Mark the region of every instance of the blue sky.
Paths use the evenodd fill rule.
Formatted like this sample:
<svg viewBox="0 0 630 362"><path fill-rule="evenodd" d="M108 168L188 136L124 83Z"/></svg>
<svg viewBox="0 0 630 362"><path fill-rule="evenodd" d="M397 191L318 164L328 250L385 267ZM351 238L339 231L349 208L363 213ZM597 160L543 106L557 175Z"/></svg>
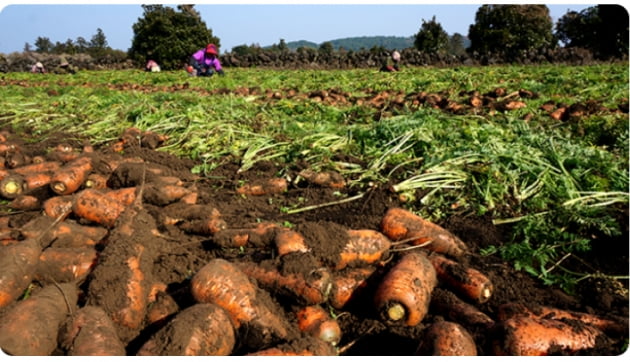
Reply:
<svg viewBox="0 0 630 362"><path fill-rule="evenodd" d="M411 36L418 32L423 21L430 21L434 16L446 32L467 35L469 26L474 23L476 11L482 3L441 1L438 6L435 2L417 1L244 1L193 1L206 24L221 41L221 51L228 51L236 46L257 44L263 46L277 44L282 38L287 42L301 40L306 40L318 43L339 38L359 36ZM142 15L141 1L92 2L67 0L63 2L43 1L0 0L0 4L4 6L0 12L0 53L22 51L26 42L33 46L37 37L47 37L54 43L82 37L89 41L100 27L103 31L110 47L126 51L130 47L133 36L132 26ZM537 2L533 1L527 3L543 3L548 6L554 23L569 10L579 11L596 4L578 1L566 2L559 1ZM144 3L161 3L171 7L175 3L157 1Z"/></svg>

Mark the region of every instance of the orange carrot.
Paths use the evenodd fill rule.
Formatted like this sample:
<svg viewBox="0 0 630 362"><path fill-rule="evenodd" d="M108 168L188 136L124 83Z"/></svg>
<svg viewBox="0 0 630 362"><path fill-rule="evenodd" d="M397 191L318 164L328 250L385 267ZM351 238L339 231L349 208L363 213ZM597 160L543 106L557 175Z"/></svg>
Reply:
<svg viewBox="0 0 630 362"><path fill-rule="evenodd" d="M155 325L160 326L166 323L167 319L175 314L179 311L179 307L177 303L173 297L165 292L160 291L156 293L154 302L150 304L147 313L146 318L148 325Z"/></svg>
<svg viewBox="0 0 630 362"><path fill-rule="evenodd" d="M330 316L320 305L313 305L304 307L297 311L296 316L298 320L298 329L333 345L338 345L342 335L341 329L337 321Z"/></svg>
<svg viewBox="0 0 630 362"><path fill-rule="evenodd" d="M39 243L36 239L27 239L18 243L6 246L0 247L0 309L5 307L18 298L32 281L41 253L41 247Z"/></svg>
<svg viewBox="0 0 630 362"><path fill-rule="evenodd" d="M278 194L286 192L288 188L288 184L285 178L271 178L258 182L254 182L246 184L240 187L236 190L238 194L245 195L258 196L267 195Z"/></svg>
<svg viewBox="0 0 630 362"><path fill-rule="evenodd" d="M101 306L111 318L116 327L118 335L125 344L136 337L144 321L149 301L149 296L151 285L149 278L152 261L144 246L133 242L132 238L125 243L113 242L106 247L101 254L100 260L90 275L90 281L87 293L87 304ZM115 250L114 259L109 252L111 249Z"/></svg>
<svg viewBox="0 0 630 362"><path fill-rule="evenodd" d="M394 241L403 240L410 240L409 243L413 245L418 245L428 243L424 248L433 251L459 258L468 252L467 246L456 236L438 225L428 221L417 215L405 209L395 207L389 209L384 216L381 222L381 229L384 234Z"/></svg>
<svg viewBox="0 0 630 362"><path fill-rule="evenodd" d="M116 221L125 208L125 205L121 202L105 195L100 191L93 189L85 189L77 194L72 204L72 211L77 216L107 227L113 227Z"/></svg>
<svg viewBox="0 0 630 362"><path fill-rule="evenodd" d="M498 320L506 320L512 317L519 315L535 318L550 319L565 321L575 320L595 327L607 333L619 335L627 334L628 330L628 320L622 321L616 321L600 317L590 313L571 311L548 306L526 306L520 303L514 302L500 305L498 311Z"/></svg>
<svg viewBox="0 0 630 362"><path fill-rule="evenodd" d="M34 277L35 280L46 283L51 282L57 283L76 282L82 282L93 269L97 260L97 251L93 248L84 247L80 248L46 248L40 255Z"/></svg>
<svg viewBox="0 0 630 362"><path fill-rule="evenodd" d="M460 324L473 327L481 327L488 330L494 325L495 321L486 314L482 312L475 306L464 301L448 290L437 288L435 288L431 296L431 303L430 307L434 312Z"/></svg>
<svg viewBox="0 0 630 362"><path fill-rule="evenodd" d="M116 333L116 329L112 320L102 308L97 306L86 306L79 309L66 320L62 326L59 333L59 343L69 356L126 356L126 351L124 345Z"/></svg>
<svg viewBox="0 0 630 362"><path fill-rule="evenodd" d="M138 352L138 356L227 356L231 354L236 342L236 334L228 313L217 305L210 303L198 303L181 311L161 329L145 342Z"/></svg>
<svg viewBox="0 0 630 362"><path fill-rule="evenodd" d="M58 335L60 326L68 314L73 313L76 307L79 293L77 287L71 283L51 284L35 292L28 298L18 302L4 314L0 322L0 348L9 355L20 356L46 356L51 355L58 345Z"/></svg>
<svg viewBox="0 0 630 362"><path fill-rule="evenodd" d="M604 335L602 331L588 324L577 326L573 323L569 324L559 320L535 318L519 315L499 323L497 330L497 337L492 342L494 351L497 355L520 356L541 356L548 355L554 351L562 350L566 353L577 353L578 351L595 347L598 339Z"/></svg>
<svg viewBox="0 0 630 362"><path fill-rule="evenodd" d="M428 256L437 273L438 280L447 285L455 291L468 299L477 303L483 303L487 302L493 293L494 287L490 279L484 274L476 269L468 267L447 258L442 255L435 253L428 254Z"/></svg>
<svg viewBox="0 0 630 362"><path fill-rule="evenodd" d="M10 202L7 205L9 208L17 210L28 211L37 210L41 208L41 202L39 198L35 196L26 194L20 194Z"/></svg>
<svg viewBox="0 0 630 362"><path fill-rule="evenodd" d="M126 206L131 205L136 199L138 191L138 187L122 187L124 188L112 189L102 189L103 194L107 197L118 201L122 204Z"/></svg>
<svg viewBox="0 0 630 362"><path fill-rule="evenodd" d="M150 183L145 186L144 196L144 201L154 205L161 206L169 204L177 201L191 192L187 187L177 185L157 183Z"/></svg>
<svg viewBox="0 0 630 362"><path fill-rule="evenodd" d="M471 335L467 330L457 323L446 321L439 321L434 323L426 330L421 343L415 355L450 356L477 356L477 350L475 342Z"/></svg>
<svg viewBox="0 0 630 362"><path fill-rule="evenodd" d="M108 187L107 186L108 175L107 175L100 173L90 173L86 178L86 179L83 186L86 188L104 189Z"/></svg>
<svg viewBox="0 0 630 362"><path fill-rule="evenodd" d="M219 246L229 248L235 248L248 245L249 246L262 247L270 245L273 242L278 225L267 222L261 222L251 228L231 229L223 229L216 232L213 237L213 243Z"/></svg>
<svg viewBox="0 0 630 362"><path fill-rule="evenodd" d="M332 171L326 171L316 172L312 170L305 169L299 172L299 176L314 184L325 187L337 189L340 189L346 186L346 183L344 179L339 173Z"/></svg>
<svg viewBox="0 0 630 362"><path fill-rule="evenodd" d="M67 163L53 173L52 179L50 183L51 189L56 193L60 195L66 195L71 194L78 190L82 186L88 175L92 169L92 159L86 156L82 156Z"/></svg>
<svg viewBox="0 0 630 362"><path fill-rule="evenodd" d="M27 155L26 155L22 152L12 152L14 153L10 153L5 156L5 163L4 163L7 168L13 169L30 164L31 162L31 157Z"/></svg>
<svg viewBox="0 0 630 362"><path fill-rule="evenodd" d="M347 231L348 240L340 255L340 260L335 267L338 270L350 266L356 266L375 263L383 258L390 248L391 244L390 240L383 234L375 230L366 229L354 230L351 229Z"/></svg>
<svg viewBox="0 0 630 362"><path fill-rule="evenodd" d="M191 279L190 286L193 298L200 303L215 303L227 311L235 327L258 337L256 340L248 338L243 341L247 346L260 348L268 346L272 343L284 339L288 336L289 326L279 307L275 306L269 296L249 280L248 276L235 265L227 260L217 258L212 260L199 270Z"/></svg>
<svg viewBox="0 0 630 362"><path fill-rule="evenodd" d="M178 226L180 229L186 232L195 234L208 236L213 235L219 232L219 231L227 229L227 224L223 218L219 215L213 214L208 214L205 218L201 219L191 220L181 222Z"/></svg>
<svg viewBox="0 0 630 362"><path fill-rule="evenodd" d="M249 277L255 279L261 287L272 292L272 294L286 294L294 298L302 304L311 305L324 303L327 299L332 287L331 276L326 268L315 269L306 275L291 273L284 274L276 268L270 267L268 268L259 264L251 262L235 262L236 266Z"/></svg>
<svg viewBox="0 0 630 362"><path fill-rule="evenodd" d="M64 195L62 196L58 195L47 199L44 201L42 207L44 211L44 214L54 219L55 219L66 213L72 209L72 204L74 199L74 195Z"/></svg>
<svg viewBox="0 0 630 362"><path fill-rule="evenodd" d="M376 268L371 266L362 267L342 270L342 273L335 275L332 282L332 287L328 301L333 308L341 309L352 300L359 291L366 287L370 276L375 272Z"/></svg>
<svg viewBox="0 0 630 362"><path fill-rule="evenodd" d="M391 269L385 275L377 288L374 298L375 305L380 314L381 319L389 323L402 323L408 326L414 326L420 323L428 311L432 291L437 284L436 272L425 254L418 252L412 252L403 255Z"/></svg>
<svg viewBox="0 0 630 362"><path fill-rule="evenodd" d="M287 343L253 352L247 353L246 356L295 356L336 356L337 352L332 344L307 335L307 336L298 339Z"/></svg>
<svg viewBox="0 0 630 362"><path fill-rule="evenodd" d="M287 255L287 254L295 252L309 252L310 250L303 236L299 233L295 231L288 228L283 227L279 227L276 231L274 239L275 246L279 256Z"/></svg>
<svg viewBox="0 0 630 362"><path fill-rule="evenodd" d="M108 234L108 229L102 226L94 226L78 224L77 222L65 220L59 223L54 230L54 235L55 239L50 246L55 247L63 247L67 248L93 246L102 242Z"/></svg>
<svg viewBox="0 0 630 362"><path fill-rule="evenodd" d="M3 198L11 200L15 198L19 195L25 192L26 188L26 183L23 176L17 174L13 174L9 173L0 181L0 194Z"/></svg>

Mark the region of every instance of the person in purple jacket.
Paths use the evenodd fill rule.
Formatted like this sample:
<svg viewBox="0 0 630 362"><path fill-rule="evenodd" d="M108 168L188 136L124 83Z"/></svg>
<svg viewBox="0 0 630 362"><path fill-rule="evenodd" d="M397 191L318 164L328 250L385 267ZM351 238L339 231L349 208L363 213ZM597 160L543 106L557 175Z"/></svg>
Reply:
<svg viewBox="0 0 630 362"><path fill-rule="evenodd" d="M190 61L190 65L193 69L190 75L203 76L212 76L215 72L222 76L225 75L220 62L216 46L213 44L208 44L205 49L200 49L191 56Z"/></svg>

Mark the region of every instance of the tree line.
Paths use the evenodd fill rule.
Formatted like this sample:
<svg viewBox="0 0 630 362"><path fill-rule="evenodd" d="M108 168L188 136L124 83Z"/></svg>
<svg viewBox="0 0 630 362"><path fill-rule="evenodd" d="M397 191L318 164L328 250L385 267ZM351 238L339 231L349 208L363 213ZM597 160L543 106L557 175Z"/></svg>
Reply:
<svg viewBox="0 0 630 362"><path fill-rule="evenodd" d="M435 17L429 20L422 19L418 32L411 37L413 42L412 48L422 53L438 57L446 56L497 59L502 62L513 62L529 54L551 52L559 48L576 48L590 53L595 60L628 59L628 14L624 7L619 5L597 5L578 12L569 11L553 24L547 5L481 5L475 14L475 23L470 25L467 35L456 33L449 36ZM193 5L179 5L175 8L162 5L142 5L144 15L132 26L134 34L131 46L127 52L112 50L108 45L104 32L99 28L89 41L81 37L61 43L52 43L47 37L38 37L35 42L35 52L62 54L87 53L95 57L118 55L132 60L137 64L142 64L149 59L155 60L165 69L177 69L187 62L189 55L207 43L214 43L220 48L220 38L214 35ZM224 52L225 57L247 57L292 52L309 55L315 51L323 56L338 53L349 53L340 43L324 42L314 51L311 42L290 50L283 38L278 43L262 49L258 44L236 46L229 52ZM380 44L369 49L370 53L382 53L387 47ZM31 51L31 46L27 43L24 51Z"/></svg>

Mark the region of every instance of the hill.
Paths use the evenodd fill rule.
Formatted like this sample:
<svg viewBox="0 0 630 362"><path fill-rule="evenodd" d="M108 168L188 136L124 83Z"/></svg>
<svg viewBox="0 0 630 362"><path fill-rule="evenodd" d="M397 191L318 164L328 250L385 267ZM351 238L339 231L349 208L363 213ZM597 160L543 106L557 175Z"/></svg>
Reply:
<svg viewBox="0 0 630 362"><path fill-rule="evenodd" d="M329 41L336 50L342 48L349 50L358 51L362 49L370 49L375 46L381 46L387 49L401 49L413 47L413 37L385 36L364 36L360 37L354 37L342 38ZM321 44L316 43L304 40L287 42L288 49L295 50L301 47L309 47L317 49Z"/></svg>
<svg viewBox="0 0 630 362"><path fill-rule="evenodd" d="M360 37L352 37L329 40L335 50L342 48L346 50L358 51L362 49L369 49L379 46L388 49L402 49L414 47L414 37L412 36L407 37L395 36L364 36ZM291 50L295 50L302 47L308 47L318 49L322 43L317 43L305 40L287 42L287 47ZM470 47L470 42L468 38L464 36L464 48Z"/></svg>

